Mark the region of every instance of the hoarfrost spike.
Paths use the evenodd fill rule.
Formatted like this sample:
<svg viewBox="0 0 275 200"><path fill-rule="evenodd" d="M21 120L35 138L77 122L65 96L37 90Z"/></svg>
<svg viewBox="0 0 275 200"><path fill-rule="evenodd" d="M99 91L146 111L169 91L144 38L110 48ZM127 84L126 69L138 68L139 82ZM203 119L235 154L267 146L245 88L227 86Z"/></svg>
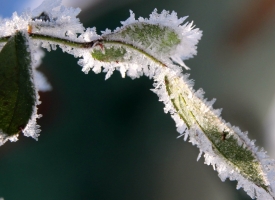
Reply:
<svg viewBox="0 0 275 200"><path fill-rule="evenodd" d="M223 182L227 178L238 181L237 188L243 187L246 192L253 198L264 200L274 199L275 183L274 160L269 159L263 150L258 150L253 141L249 140L246 133L241 132L237 127L232 126L220 117L221 110L215 110L211 107L215 100L208 102L204 99L202 90L195 91L192 89L194 82L182 73L183 67L189 69L183 62L197 54L196 46L202 35L201 31L193 26L193 22L182 24L187 17L178 18L176 12L163 11L159 14L155 9L148 19L139 17L136 21L134 13L130 10L130 17L122 23L123 26L112 31L106 29L101 36L97 34L95 28L85 29L76 17L80 10L71 8L59 7L61 1L47 0L38 9L33 12L34 16L26 15L19 18L15 12L11 20L4 20L0 27L1 44L7 42L0 54L0 115L1 119L0 126L1 132L0 145L8 139L15 139L20 129L26 127L23 131L25 135L36 138L38 133L35 121L37 117L35 104L38 104L37 92L33 85L32 78L32 54L28 47L27 41L33 45L40 45L49 50L55 50L57 45L65 52L81 58L78 63L86 74L92 69L95 73L106 72L106 79L110 77L115 70L119 70L123 77L128 76L132 78L137 78L144 75L154 80L154 92L159 96L159 100L165 104L164 112L170 114L176 123L177 130L184 139L189 141L200 149L199 158L204 155L206 164L212 165ZM32 43L25 34L28 30Z"/></svg>

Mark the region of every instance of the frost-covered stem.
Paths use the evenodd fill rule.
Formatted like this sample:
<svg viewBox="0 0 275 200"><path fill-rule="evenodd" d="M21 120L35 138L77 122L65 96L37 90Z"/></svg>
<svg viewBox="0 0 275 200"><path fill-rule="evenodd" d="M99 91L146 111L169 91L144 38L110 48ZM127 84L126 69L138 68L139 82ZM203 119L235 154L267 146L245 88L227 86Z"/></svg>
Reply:
<svg viewBox="0 0 275 200"><path fill-rule="evenodd" d="M275 182L274 160L269 159L264 151L255 146L254 141L249 140L246 133L241 132L237 127L232 126L220 117L220 110L216 110L211 107L216 100L208 101L203 96L204 92L200 89L196 92L193 88L193 82L188 79L188 75L183 75L182 67L189 69L182 61L193 57L197 53L196 46L202 35L201 31L193 26L193 23L183 23L186 17L178 18L175 12L170 13L164 10L160 14L154 9L149 19L140 17L136 21L134 13L130 11L130 17L122 23L124 25L113 32L108 29L98 36L94 27L85 29L76 17L80 10L61 8L57 12L54 8L60 5L56 0L51 0L51 4L44 3L35 11L36 15L19 18L15 13L11 21L7 20L0 29L0 44L6 43L3 49L8 51L15 50L11 43L17 32L21 32L26 38L27 43L21 46L33 60L36 49L40 43L43 48L55 50L57 45L65 52L81 58L77 63L83 67L82 71L87 73L91 70L97 73L106 71L106 80L118 69L123 77L128 76L132 78L137 78L144 75L154 79L154 91L165 105L165 112L170 113L176 124L177 130L184 139L190 141L200 149L199 158L204 152L205 163L217 170L222 182L227 178L238 181L237 188L243 188L252 198L256 197L261 200L274 200ZM5 50L1 57L6 60ZM29 134L36 139L38 134ZM37 123L29 123L33 128ZM29 67L34 69L32 62ZM9 45L13 47L8 49Z"/></svg>
<svg viewBox="0 0 275 200"><path fill-rule="evenodd" d="M75 48L89 48L93 47L96 43L102 41L100 40L96 40L89 42L81 42L75 41L68 39L61 38L48 35L39 34L33 33L31 33L29 34L32 39L35 39L48 41L50 42L59 44L69 46Z"/></svg>
<svg viewBox="0 0 275 200"><path fill-rule="evenodd" d="M95 43L99 42L101 40L96 40L89 42L80 42L68 39L61 38L52 36L50 35L46 35L34 33L29 33L29 35L32 39L48 41L53 43L60 44L68 46L75 48L89 48L93 47ZM1 37L0 39L0 43L4 43L8 41L8 39L12 36L8 36L4 37Z"/></svg>
<svg viewBox="0 0 275 200"><path fill-rule="evenodd" d="M46 35L34 33L29 33L29 35L32 39L36 40L40 40L49 41L49 42L63 45L69 46L73 48L86 48L88 49L100 44L101 45L107 44L112 45L118 45L123 46L127 48L132 49L146 56L151 59L155 63L160 65L166 67L166 65L153 56L146 52L138 48L131 44L128 44L124 42L114 40L110 40L103 37L100 39L94 40L89 42L85 42L73 41L75 40L61 38L49 35ZM7 42L10 37L11 36L8 36L0 38L0 43L5 42Z"/></svg>
<svg viewBox="0 0 275 200"><path fill-rule="evenodd" d="M165 64L156 58L152 55L134 46L134 45L119 41L107 39L103 37L100 39L95 40L88 42L83 42L75 41L70 39L66 39L53 36L34 33L29 33L29 35L32 39L37 40L42 40L57 44L69 46L73 48L81 48L88 49L93 47L97 45L102 45L106 44L111 45L118 45L122 46L126 48L132 49L144 55L150 59L157 64L162 65L160 66L166 67L166 64ZM0 38L0 43L5 42L7 42L10 37L11 36L8 36Z"/></svg>
<svg viewBox="0 0 275 200"><path fill-rule="evenodd" d="M104 46L104 44L113 45L119 45L126 48L127 49L132 49L146 56L154 62L162 66L166 67L166 65L162 62L150 54L138 48L131 44L128 44L124 42L114 40L110 40L103 37L100 39L89 42L78 42L67 39L60 38L51 36L49 36L38 34L31 33L30 36L34 39L44 40L52 42L59 44L65 45L76 48L91 48L97 45L101 45Z"/></svg>

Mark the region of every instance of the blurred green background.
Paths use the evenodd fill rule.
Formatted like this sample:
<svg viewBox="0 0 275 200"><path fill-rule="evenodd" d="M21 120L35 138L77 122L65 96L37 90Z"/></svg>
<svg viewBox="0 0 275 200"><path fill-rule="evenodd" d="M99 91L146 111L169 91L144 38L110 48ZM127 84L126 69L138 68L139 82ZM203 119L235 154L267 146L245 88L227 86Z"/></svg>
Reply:
<svg viewBox="0 0 275 200"><path fill-rule="evenodd" d="M16 144L9 142L0 148L0 195L7 200L68 200L72 199L111 200L180 200L184 199L225 200L240 200L251 199L241 190L236 190L236 182L221 182L213 168L203 164L204 158L196 161L199 150L188 143L176 138L178 134L175 129L175 125L171 117L163 112L163 104L159 102L157 97L151 90L153 82L146 77L133 80L127 77L123 79L118 71L105 82L105 74L95 74L91 71L87 76L82 72L74 57L57 50L47 54L40 69L47 77L53 88L50 92L40 93L42 103L38 108L43 117L37 121L42 130L38 141L21 136ZM207 98L218 98L215 108L224 107L222 117L243 130L248 130L251 138L257 138L257 145L264 146L264 131L263 124L272 103L274 92L274 55L275 35L273 4L266 0L262 1L269 5L271 11L264 10L263 16L253 11L261 6L250 0L236 1L238 0L226 1L172 0L168 1L148 0L98 0L82 7L83 11L79 16L85 27L97 27L98 32L107 28L114 30L123 21L129 17L129 9L133 10L137 17L148 17L155 7L160 11L164 9L177 12L180 17L189 15L188 21L194 20L195 25L203 30L203 37L198 46L198 56L185 62L191 69L191 78L196 81L195 88L204 88ZM261 24L256 22L262 18ZM251 21L252 25L245 29Z"/></svg>

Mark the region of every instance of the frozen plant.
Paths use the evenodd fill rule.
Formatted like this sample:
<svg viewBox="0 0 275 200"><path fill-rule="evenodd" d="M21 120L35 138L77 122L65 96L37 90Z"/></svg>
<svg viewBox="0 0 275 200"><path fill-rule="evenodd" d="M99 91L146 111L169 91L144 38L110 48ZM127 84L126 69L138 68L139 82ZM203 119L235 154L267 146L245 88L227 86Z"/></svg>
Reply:
<svg viewBox="0 0 275 200"><path fill-rule="evenodd" d="M49 0L43 2L39 7L32 11L27 12L19 16L15 12L10 19L0 19L0 42L1 46L0 59L0 145L4 144L7 140L16 141L19 133L38 139L40 130L35 120L41 116L37 114L37 105L40 103L37 90L41 89L45 90L50 89L44 77L35 70L43 54L38 48L42 47L50 51L59 48L79 59L78 64L82 66L82 72L87 73L91 70L96 73L105 72L107 80L115 70L119 70L123 77L128 76L133 79L144 75L154 80L152 91L158 95L160 101L164 103L164 112L169 113L174 120L178 131L185 141L189 138L189 141L200 149L198 159L203 155L205 159L205 163L214 167L223 182L226 178L238 181L237 189L243 187L250 197L264 200L275 199L274 166L274 160L269 159L264 150L255 146L253 140L248 139L247 134L240 131L240 129L224 121L220 116L220 111L212 108L214 101L206 101L203 96L204 92L200 88L197 92L192 89L193 83L183 71L189 69L182 61L197 55L196 46L203 33L191 23L185 22L186 17L178 18L175 12L170 12L163 10L160 14L155 9L149 18L135 18L134 12L130 11L130 17L122 23L122 27L118 27L113 31L106 29L101 35L97 34L95 28L84 28L77 17L81 9L68 8L61 6L61 0Z"/></svg>

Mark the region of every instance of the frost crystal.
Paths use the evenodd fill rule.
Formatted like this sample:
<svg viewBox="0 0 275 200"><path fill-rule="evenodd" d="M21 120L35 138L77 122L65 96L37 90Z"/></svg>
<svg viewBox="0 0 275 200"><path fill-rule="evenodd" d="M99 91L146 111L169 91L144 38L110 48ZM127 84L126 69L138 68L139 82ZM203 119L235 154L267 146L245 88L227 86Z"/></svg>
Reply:
<svg viewBox="0 0 275 200"><path fill-rule="evenodd" d="M41 46L49 51L54 50L59 46L63 51L80 58L78 63L86 74L91 70L96 73L105 72L107 80L117 69L123 77L128 76L134 79L144 75L154 80L154 88L153 90L164 104L164 112L169 113L175 122L179 136L197 146L200 150L198 157L204 156L206 165L212 165L223 182L227 178L238 181L237 189L242 188L253 198L265 200L274 199L275 181L274 160L269 159L264 150L258 150L253 141L249 140L246 133L241 132L239 128L232 126L220 117L221 110L212 107L216 99L209 101L205 100L203 90L193 91L194 82L188 79L189 74L183 75L182 67L189 69L183 61L193 57L197 52L197 44L203 34L198 28L194 28L193 23L183 23L187 17L179 18L175 12L169 12L164 10L158 14L156 8L148 18L135 18L134 12L130 11L130 17L122 22L122 26L112 31L108 29L102 31L102 35L98 35L95 28L84 28L77 17L81 9L67 8L61 6L61 0L49 0L43 2L38 8L31 12L18 16L15 12L11 19L2 19L0 25L0 38L8 37L20 31L26 34L29 39L29 44L32 60L32 70L35 71L35 66L42 55L37 48ZM33 109L33 114L23 132L26 136L30 136L36 139L39 135L40 129L35 120L39 117L36 106ZM34 75L34 82L37 88L46 90L51 88L46 84L44 88L40 86L40 82L47 82L37 71ZM17 135L8 138L0 129L0 146L8 139L12 141L17 140ZM40 104L36 90L36 105Z"/></svg>

